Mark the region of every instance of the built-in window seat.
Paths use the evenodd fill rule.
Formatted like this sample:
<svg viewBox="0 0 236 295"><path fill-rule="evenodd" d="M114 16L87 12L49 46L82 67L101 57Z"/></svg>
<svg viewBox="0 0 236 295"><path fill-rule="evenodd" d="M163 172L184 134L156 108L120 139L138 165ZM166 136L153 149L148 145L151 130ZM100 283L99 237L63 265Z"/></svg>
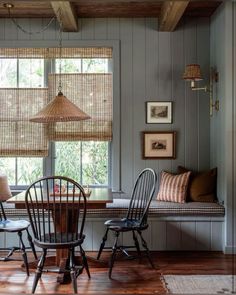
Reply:
<svg viewBox="0 0 236 295"><path fill-rule="evenodd" d="M149 213L149 228L144 234L150 246L151 250L194 250L217 251L223 251L223 236L225 208L221 205L216 203L207 203L191 202L182 204L166 202L152 201ZM112 203L108 204L106 209L92 209L88 210L85 232L86 234L85 249L94 251L98 250L101 239L104 233L104 221L110 218L125 216L129 203L129 199L125 198L115 197ZM7 205L6 212L9 218L19 219L23 218L27 218L27 212L23 209L15 209L11 206ZM9 246L13 237L8 236L0 240L0 247ZM125 234L122 238L128 243L132 242L131 236Z"/></svg>

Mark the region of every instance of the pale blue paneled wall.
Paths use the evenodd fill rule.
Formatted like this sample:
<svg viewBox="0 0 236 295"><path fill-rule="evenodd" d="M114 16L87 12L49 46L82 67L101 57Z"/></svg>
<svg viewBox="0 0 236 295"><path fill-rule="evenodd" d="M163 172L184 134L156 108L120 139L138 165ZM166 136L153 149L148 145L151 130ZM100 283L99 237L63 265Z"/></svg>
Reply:
<svg viewBox="0 0 236 295"><path fill-rule="evenodd" d="M127 193L129 193L138 172L143 168L148 166L154 168L158 174L163 169L174 172L179 164L198 170L208 169L210 165L210 148L209 111L207 95L203 92L194 92L189 89L189 85L181 79L185 64L198 62L203 70L203 74L207 79L209 68L209 18L201 18L185 19L174 33L158 32L157 18L138 18L130 19L126 18L105 19L85 19L79 20L80 31L76 33L63 33L63 40L120 40L120 103L121 109L120 116L121 136L120 140L121 146L120 154L114 156L119 158L121 170L120 175L121 189ZM142 160L141 153L141 139L140 132L146 130L177 130L177 160ZM32 40L42 40L41 44L47 47L48 41L57 39L56 25L52 25L48 30L41 34L29 36L16 29L9 19L0 19L0 46L10 41L17 47L17 40L25 41L25 47L30 46ZM156 100L165 101L172 100L174 103L173 124L149 125L145 123L145 101ZM20 19L20 24L28 29L39 30L48 21L43 19Z"/></svg>
<svg viewBox="0 0 236 295"><path fill-rule="evenodd" d="M220 111L214 113L210 126L211 142L210 140L211 152L211 166L218 166L218 194L225 203L226 207L225 236L225 253L232 253L236 248L236 172L236 138L235 134L236 130L236 97L235 93L236 81L236 70L235 66L236 54L235 48L236 34L236 6L234 1L227 1L221 5L214 15L212 16L210 29L211 33L211 65L217 68L219 72L219 80L214 91L214 95L220 102Z"/></svg>

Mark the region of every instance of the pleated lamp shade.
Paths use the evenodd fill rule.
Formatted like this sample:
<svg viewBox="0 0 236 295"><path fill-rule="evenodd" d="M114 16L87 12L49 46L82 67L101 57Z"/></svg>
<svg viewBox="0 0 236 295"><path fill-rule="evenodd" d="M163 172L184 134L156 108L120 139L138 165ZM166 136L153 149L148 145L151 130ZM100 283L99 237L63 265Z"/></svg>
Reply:
<svg viewBox="0 0 236 295"><path fill-rule="evenodd" d="M57 96L49 103L45 106L42 110L32 117L30 119L31 122L42 123L65 122L70 121L78 121L90 119L91 117L85 113L73 103L64 96L62 92L59 92Z"/></svg>
<svg viewBox="0 0 236 295"><path fill-rule="evenodd" d="M0 175L0 201L5 201L7 200L12 196L10 188L8 184L8 181L7 176L3 175Z"/></svg>
<svg viewBox="0 0 236 295"><path fill-rule="evenodd" d="M197 81L202 80L201 70L200 69L200 65L196 64L190 64L186 66L185 71L183 75L183 79L189 81Z"/></svg>

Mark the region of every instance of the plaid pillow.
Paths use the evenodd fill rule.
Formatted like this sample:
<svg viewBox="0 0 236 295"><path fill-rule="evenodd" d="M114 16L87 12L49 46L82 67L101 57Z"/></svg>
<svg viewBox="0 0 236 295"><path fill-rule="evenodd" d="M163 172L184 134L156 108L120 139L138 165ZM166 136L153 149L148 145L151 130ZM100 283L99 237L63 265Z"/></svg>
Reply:
<svg viewBox="0 0 236 295"><path fill-rule="evenodd" d="M161 201L165 201L181 203L185 203L186 196L189 179L191 173L190 171L179 175L175 175L163 171L161 175L161 180L159 190L157 197L157 200Z"/></svg>

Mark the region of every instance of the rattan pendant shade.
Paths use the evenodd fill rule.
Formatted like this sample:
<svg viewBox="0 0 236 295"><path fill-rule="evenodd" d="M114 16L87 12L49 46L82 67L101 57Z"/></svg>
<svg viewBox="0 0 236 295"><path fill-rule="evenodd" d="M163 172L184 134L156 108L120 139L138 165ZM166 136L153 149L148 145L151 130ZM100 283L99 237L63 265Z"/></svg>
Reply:
<svg viewBox="0 0 236 295"><path fill-rule="evenodd" d="M64 96L62 92L59 92L57 96L39 112L29 120L32 122L41 123L65 122L72 121L78 121L90 119L91 117L85 113L73 103Z"/></svg>

